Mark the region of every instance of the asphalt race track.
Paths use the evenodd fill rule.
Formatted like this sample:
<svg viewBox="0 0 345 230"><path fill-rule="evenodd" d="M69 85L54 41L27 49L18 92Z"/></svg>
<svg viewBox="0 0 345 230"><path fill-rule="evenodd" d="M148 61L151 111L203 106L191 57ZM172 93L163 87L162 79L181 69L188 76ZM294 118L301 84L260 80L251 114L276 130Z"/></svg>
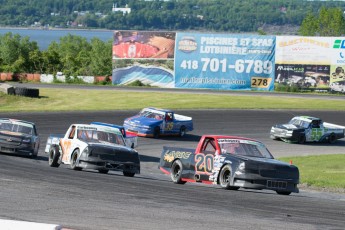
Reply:
<svg viewBox="0 0 345 230"><path fill-rule="evenodd" d="M59 168L49 168L44 149L48 135L53 134L64 133L71 123L88 123L94 121L122 124L125 117L134 115L137 111L66 112L60 113L7 113L0 116L27 120L36 122L41 139L40 153L37 159L0 154L0 219L18 220L60 224L65 227L77 229L198 229L345 229L345 194L340 194L302 190L300 193L283 196L271 191L243 190L227 191L215 186L188 183L184 185L174 185L168 176L162 174L157 168L162 146L188 147L194 148L202 134L226 134L250 137L264 142L275 157L285 156L345 153L345 138L333 144L307 144L303 145L291 144L271 140L268 135L272 124L286 122L294 115L310 115L320 117L329 122L345 126L345 112L265 110L182 110L176 112L193 117L195 130L183 138L173 137L157 139L149 138L139 138L137 149L141 156L142 173L132 178L124 177L121 173L113 172L106 175L91 171L74 171L62 164Z"/></svg>

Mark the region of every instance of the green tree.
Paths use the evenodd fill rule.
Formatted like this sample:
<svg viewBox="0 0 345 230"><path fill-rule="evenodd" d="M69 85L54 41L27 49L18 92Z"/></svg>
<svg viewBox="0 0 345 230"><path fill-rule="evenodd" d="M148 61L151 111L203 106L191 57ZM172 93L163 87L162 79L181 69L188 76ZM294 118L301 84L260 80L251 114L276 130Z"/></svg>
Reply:
<svg viewBox="0 0 345 230"><path fill-rule="evenodd" d="M69 34L69 35L60 38L60 44L58 45L58 49L60 60L63 66L62 72L68 76L76 76L80 75L88 74L88 66L90 63L91 58L89 54L91 47L86 38L79 36Z"/></svg>
<svg viewBox="0 0 345 230"><path fill-rule="evenodd" d="M36 71L35 66L32 62L30 55L35 52L40 51L36 42L31 42L28 37L22 37L18 34L13 35L12 33L7 33L0 37L0 69L3 71L11 72L15 73L34 72Z"/></svg>
<svg viewBox="0 0 345 230"><path fill-rule="evenodd" d="M59 47L59 45L57 42L53 41L49 46L47 50L43 51L42 54L43 64L42 73L52 73L54 74L60 71L62 71L62 67L63 65L60 59L60 56L58 51Z"/></svg>
<svg viewBox="0 0 345 230"><path fill-rule="evenodd" d="M345 20L343 16L342 10L339 8L328 8L322 7L319 12L319 16L311 13L308 13L304 19L299 30L299 34L303 36L341 36L345 34Z"/></svg>
<svg viewBox="0 0 345 230"><path fill-rule="evenodd" d="M111 75L112 71L112 41L104 42L97 38L93 38L91 41L91 50L90 54L91 58L91 67L93 75L97 76L107 76Z"/></svg>

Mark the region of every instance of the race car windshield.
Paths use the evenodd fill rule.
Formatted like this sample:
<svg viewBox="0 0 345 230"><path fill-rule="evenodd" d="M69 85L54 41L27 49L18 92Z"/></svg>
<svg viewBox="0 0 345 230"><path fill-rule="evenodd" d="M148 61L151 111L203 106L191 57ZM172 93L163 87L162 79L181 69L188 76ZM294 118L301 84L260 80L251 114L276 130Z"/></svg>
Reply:
<svg viewBox="0 0 345 230"><path fill-rule="evenodd" d="M264 145L260 143L242 143L236 142L238 143L219 143L222 150L222 153L228 153L236 155L247 156L273 159L273 157Z"/></svg>
<svg viewBox="0 0 345 230"><path fill-rule="evenodd" d="M300 127L308 128L310 124L310 122L305 121L298 119L293 119L289 121L289 125L290 124L297 126L302 126Z"/></svg>
<svg viewBox="0 0 345 230"><path fill-rule="evenodd" d="M26 134L33 135L33 127L25 126L18 124L16 124L5 122L1 123L0 124L0 130L7 131L16 132Z"/></svg>
<svg viewBox="0 0 345 230"><path fill-rule="evenodd" d="M163 120L164 116L161 114L155 113L151 111L142 110L139 114L142 118L143 117L150 118L158 120Z"/></svg>
<svg viewBox="0 0 345 230"><path fill-rule="evenodd" d="M121 135L114 133L107 132L96 130L89 130L79 129L77 133L77 138L81 140L86 142L105 143L116 144L125 146L125 144L123 139Z"/></svg>

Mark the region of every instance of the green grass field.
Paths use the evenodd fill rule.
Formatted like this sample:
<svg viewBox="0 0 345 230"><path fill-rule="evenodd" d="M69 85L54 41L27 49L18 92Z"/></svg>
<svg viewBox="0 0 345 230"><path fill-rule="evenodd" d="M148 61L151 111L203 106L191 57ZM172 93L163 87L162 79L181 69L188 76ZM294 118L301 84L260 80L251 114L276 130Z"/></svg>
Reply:
<svg viewBox="0 0 345 230"><path fill-rule="evenodd" d="M0 112L27 111L47 111L90 110L120 110L133 109L137 110L149 106L174 109L281 109L330 110L345 110L345 104L338 100L325 100L306 98L308 99L287 97L271 97L258 94L256 95L245 95L241 96L213 94L194 94L163 92L134 92L118 90L108 90L54 89L42 88L40 91L40 98L28 98L24 97L0 94Z"/></svg>
<svg viewBox="0 0 345 230"><path fill-rule="evenodd" d="M308 156L298 157L294 157L280 158L278 159L289 163L291 159L293 163L299 168L300 174L300 182L304 184L309 187L322 188L329 188L335 190L341 190L345 191L345 154L333 154L331 155Z"/></svg>

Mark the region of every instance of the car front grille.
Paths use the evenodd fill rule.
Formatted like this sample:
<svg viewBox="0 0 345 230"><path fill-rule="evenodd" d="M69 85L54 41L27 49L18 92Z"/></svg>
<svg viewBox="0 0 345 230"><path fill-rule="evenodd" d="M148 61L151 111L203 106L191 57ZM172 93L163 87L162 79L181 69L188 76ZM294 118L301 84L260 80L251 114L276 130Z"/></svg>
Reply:
<svg viewBox="0 0 345 230"><path fill-rule="evenodd" d="M7 145L14 146L19 146L21 144L22 140L22 138L18 137L7 136L1 135L0 136L0 144L2 143Z"/></svg>
<svg viewBox="0 0 345 230"><path fill-rule="evenodd" d="M268 180L266 186L267 188L274 189L286 189L287 187L287 182L281 181L276 181Z"/></svg>

